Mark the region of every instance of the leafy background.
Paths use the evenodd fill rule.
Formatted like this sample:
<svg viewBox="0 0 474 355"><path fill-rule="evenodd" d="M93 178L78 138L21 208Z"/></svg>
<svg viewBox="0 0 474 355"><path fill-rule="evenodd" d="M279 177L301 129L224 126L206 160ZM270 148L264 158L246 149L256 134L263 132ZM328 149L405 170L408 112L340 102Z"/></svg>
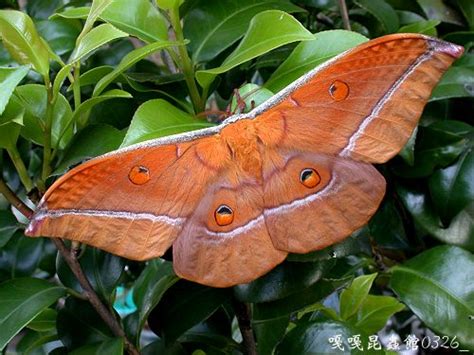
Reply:
<svg viewBox="0 0 474 355"><path fill-rule="evenodd" d="M474 2L470 0L347 0L351 31L345 31L338 2L334 0L213 0L106 0L89 2L81 0L0 1L0 153L1 177L17 195L32 206L55 178L85 159L144 140L216 124L229 112L249 110L319 63L370 38L397 32L415 32L435 36L465 46L466 52L444 76L427 105L418 128L400 155L379 168L388 181L386 199L370 223L342 243L307 255L289 255L288 260L257 281L227 289L213 289L177 279L168 256L145 263L132 262L88 247L78 256L81 266L101 300L120 320L128 339L143 353L202 354L253 353L240 334L251 326L259 354L318 353L334 351L327 339L340 333L347 352L358 353L357 349L350 350L347 338L358 333L365 345L370 335L377 334L386 349L390 340L402 343L411 334L429 339L417 352L428 353L448 347L474 351L474 169L472 116L474 111ZM59 354L123 353L125 340L111 331L84 296L85 292L49 238L27 239L23 233L27 220L0 195L0 347L4 353ZM236 319L242 312L251 316L245 329Z"/></svg>

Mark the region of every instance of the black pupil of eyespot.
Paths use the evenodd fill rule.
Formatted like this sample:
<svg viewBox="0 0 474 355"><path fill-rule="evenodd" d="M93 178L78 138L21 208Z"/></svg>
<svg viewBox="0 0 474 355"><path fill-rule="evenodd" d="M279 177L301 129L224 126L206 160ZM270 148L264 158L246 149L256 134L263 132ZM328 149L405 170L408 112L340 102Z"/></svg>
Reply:
<svg viewBox="0 0 474 355"><path fill-rule="evenodd" d="M222 215L223 214L228 215L232 214L232 210L227 206L220 206L217 211L217 213Z"/></svg>
<svg viewBox="0 0 474 355"><path fill-rule="evenodd" d="M139 166L138 170L139 170L140 173L147 173L148 171L148 169L147 168L143 166Z"/></svg>
<svg viewBox="0 0 474 355"><path fill-rule="evenodd" d="M332 85L331 85L329 89L331 94L334 94L337 89L337 88L334 84Z"/></svg>
<svg viewBox="0 0 474 355"><path fill-rule="evenodd" d="M302 181L306 181L313 173L314 172L310 169L306 169L302 171L301 175L301 179Z"/></svg>

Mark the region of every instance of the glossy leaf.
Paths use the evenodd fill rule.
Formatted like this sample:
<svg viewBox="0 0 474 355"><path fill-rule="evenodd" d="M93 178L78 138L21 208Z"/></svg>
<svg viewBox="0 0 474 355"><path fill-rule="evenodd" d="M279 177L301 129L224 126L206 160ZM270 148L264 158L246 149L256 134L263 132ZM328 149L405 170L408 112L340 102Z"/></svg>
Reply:
<svg viewBox="0 0 474 355"><path fill-rule="evenodd" d="M298 325L288 332L276 349L276 354L331 354L336 353L363 354L377 353L373 350L368 350L368 342L367 337L358 329L346 323L335 321L313 321L315 322L303 323ZM361 336L363 351L355 349L351 351L352 345L347 340L357 334ZM341 343L340 348L335 348L329 339L333 339L340 334Z"/></svg>
<svg viewBox="0 0 474 355"><path fill-rule="evenodd" d="M470 250L474 250L474 203L472 203L460 212L450 221L449 225L444 226L439 216L437 215L426 194L418 190L399 187L397 191L403 203L420 227L429 234L446 243L462 246Z"/></svg>
<svg viewBox="0 0 474 355"><path fill-rule="evenodd" d="M29 66L22 66L15 68L0 68L0 91L2 94L0 97L0 115L2 115L11 96L13 92L16 87L22 80L27 74L29 70Z"/></svg>
<svg viewBox="0 0 474 355"><path fill-rule="evenodd" d="M96 355L109 354L124 354L124 346L122 338L112 338L114 339L109 339L101 342L97 344L88 345L75 349L67 354L74 355L91 355L98 354Z"/></svg>
<svg viewBox="0 0 474 355"><path fill-rule="evenodd" d="M442 79L433 91L429 101L439 100L456 97L474 97L474 69L472 68L459 67L455 66L450 68L444 75Z"/></svg>
<svg viewBox="0 0 474 355"><path fill-rule="evenodd" d="M138 339L145 322L153 308L156 306L163 296L166 291L180 279L176 276L172 268L172 263L160 259L155 259L149 263L136 282L133 297L134 301L137 307L136 318L137 316L137 329L136 334Z"/></svg>
<svg viewBox="0 0 474 355"><path fill-rule="evenodd" d="M231 296L230 289L218 289L195 284L182 280L167 290L159 304L152 312L149 317L148 321L152 330L160 335L169 344L173 342L186 331L206 319L212 314L224 303L228 302ZM197 303L201 306L196 307Z"/></svg>
<svg viewBox="0 0 474 355"><path fill-rule="evenodd" d="M44 250L44 240L36 238L27 238L24 236L22 231L16 231L15 233L0 251L0 271L2 271L9 274L11 278L27 276L31 276L38 267Z"/></svg>
<svg viewBox="0 0 474 355"><path fill-rule="evenodd" d="M237 90L232 97L230 108L230 113L235 114L248 112L263 103L274 95L271 91L267 89L254 84L248 83L250 84L246 84Z"/></svg>
<svg viewBox="0 0 474 355"><path fill-rule="evenodd" d="M400 33L417 33L424 34L430 36L437 36L437 33L436 26L440 24L442 22L438 20L426 20L428 21L423 20L418 22L413 23L400 27L398 31Z"/></svg>
<svg viewBox="0 0 474 355"><path fill-rule="evenodd" d="M106 75L99 81L94 89L93 96L97 96L118 76L136 63L157 51L178 44L175 42L157 42L142 47L134 50L125 55L118 66L112 71Z"/></svg>
<svg viewBox="0 0 474 355"><path fill-rule="evenodd" d="M0 210L0 248L2 248L10 239L19 228L20 226L16 219L11 211L7 210L4 211Z"/></svg>
<svg viewBox="0 0 474 355"><path fill-rule="evenodd" d="M212 82L216 75L223 73L243 63L283 45L294 42L313 39L312 34L308 31L294 18L290 15L280 11L273 10L269 10L257 14L251 21L248 29L244 37L239 45L226 59L221 66L213 69L197 71L195 76L202 87L208 87ZM262 37L266 39L263 42Z"/></svg>
<svg viewBox="0 0 474 355"><path fill-rule="evenodd" d="M110 299L123 273L125 263L123 259L115 255L110 254L94 248L87 248L83 253L79 261L86 276L94 289L103 299L108 300ZM58 256L56 263L56 268L59 279L64 285L77 291L82 293L82 288L74 275L62 257Z"/></svg>
<svg viewBox="0 0 474 355"><path fill-rule="evenodd" d="M149 139L156 138L186 131L208 127L213 125L198 119L180 110L166 101L161 99L150 100L141 105L136 111L121 147L123 147Z"/></svg>
<svg viewBox="0 0 474 355"><path fill-rule="evenodd" d="M437 170L429 179L429 183L430 193L437 210L443 219L449 221L474 200L474 154L472 150L468 150L462 155L456 163L446 168Z"/></svg>
<svg viewBox="0 0 474 355"><path fill-rule="evenodd" d="M325 31L314 34L313 40L304 41L297 45L297 46L286 60L276 70L264 86L274 92L277 92L310 70L336 55L368 40L367 38L357 33L343 30L332 30L330 31Z"/></svg>
<svg viewBox="0 0 474 355"><path fill-rule="evenodd" d="M52 342L57 340L57 335L55 331L43 332L39 332L33 331L29 329L24 329L23 335L16 346L16 352L23 354L35 354L36 351L41 351L44 344Z"/></svg>
<svg viewBox="0 0 474 355"><path fill-rule="evenodd" d="M105 21L113 25L119 29L148 43L152 43L158 41L165 41L168 37L168 27L166 21L159 11L155 8L149 0L114 0L110 6L102 13L101 18Z"/></svg>
<svg viewBox="0 0 474 355"><path fill-rule="evenodd" d="M374 334L381 330L387 323L387 322L392 315L405 309L405 306L396 299L396 298L388 296L376 296L371 294L367 295L355 314L348 322L358 329L363 329L368 334Z"/></svg>
<svg viewBox="0 0 474 355"><path fill-rule="evenodd" d="M101 14L114 0L92 0L92 4L88 13L88 15L82 31L80 36L79 43L83 41L82 40L83 36L88 34L91 30L95 22Z"/></svg>
<svg viewBox="0 0 474 355"><path fill-rule="evenodd" d="M342 318L346 320L356 313L364 302L368 294L373 282L377 275L376 273L368 275L363 275L355 278L350 286L341 292L340 299L340 313Z"/></svg>
<svg viewBox="0 0 474 355"><path fill-rule="evenodd" d="M64 288L55 285L46 281L34 278L20 278L9 280L0 284L0 327L2 330L0 333L0 350L3 350L7 343L26 325L46 308L65 294Z"/></svg>
<svg viewBox="0 0 474 355"><path fill-rule="evenodd" d="M390 285L404 303L425 323L436 332L451 337L456 336L458 341L472 351L474 347L474 323L470 317L474 312L474 270L474 255L458 247L446 246L440 246L423 252L407 262L392 269L392 274Z"/></svg>
<svg viewBox="0 0 474 355"><path fill-rule="evenodd" d="M14 100L10 100L5 109L2 115L0 115L0 148L4 148L8 150L14 149L20 134L21 129L23 125L23 120L25 111L21 104Z"/></svg>
<svg viewBox="0 0 474 355"><path fill-rule="evenodd" d="M104 322L89 302L69 297L67 297L64 306L59 310L57 320L57 327L58 335L61 341L67 348L69 352L90 344L95 344L113 339L113 334L108 326Z"/></svg>
<svg viewBox="0 0 474 355"><path fill-rule="evenodd" d="M44 332L51 331L56 329L56 322L57 312L51 308L47 308L36 316L32 321L28 323L27 328L40 332Z"/></svg>
<svg viewBox="0 0 474 355"><path fill-rule="evenodd" d="M253 303L273 301L284 298L290 295L301 291L311 286L321 279L324 273L330 269L335 264L330 260L318 261L310 263L292 262L284 262L265 275L250 283L236 286L234 290L236 298L243 302Z"/></svg>
<svg viewBox="0 0 474 355"><path fill-rule="evenodd" d="M0 10L0 37L4 46L12 57L20 64L30 64L32 68L43 76L47 76L49 72L49 53L47 45L43 42L38 34L31 18L27 15L19 11L11 10Z"/></svg>
<svg viewBox="0 0 474 355"><path fill-rule="evenodd" d="M383 0L354 0L355 4L367 11L377 19L387 33L393 33L397 31L399 27L399 20L397 14L393 8L389 4Z"/></svg>
<svg viewBox="0 0 474 355"><path fill-rule="evenodd" d="M123 140L125 132L119 130L114 127L104 124L99 124L95 125L88 125L74 137L65 153L63 158L60 163L56 168L53 174L54 175L62 174L70 167L89 158L92 158L101 155L118 148Z"/></svg>
<svg viewBox="0 0 474 355"><path fill-rule="evenodd" d="M280 318L274 319L269 320L257 321L252 322L252 326L255 331L257 343L257 350L259 354L272 354L276 346L284 335L289 325L290 319L289 314Z"/></svg>
<svg viewBox="0 0 474 355"><path fill-rule="evenodd" d="M426 15L429 19L435 19L440 21L454 24L458 25L462 25L462 21L458 14L441 0L417 0L418 3L423 10Z"/></svg>
<svg viewBox="0 0 474 355"><path fill-rule="evenodd" d="M302 11L302 9L297 7L289 2L277 0L265 0L256 2L252 0L226 0L217 2L200 1L196 4L186 16L184 22L184 37L190 40L189 48L192 53L193 61L198 62L208 61L214 58L244 35L250 22L255 15L263 11L272 9L285 11L289 13Z"/></svg>
<svg viewBox="0 0 474 355"><path fill-rule="evenodd" d="M43 129L46 115L47 93L46 89L43 85L31 84L16 87L15 98L25 109L24 120L24 126L21 131L22 136L40 145L44 145L44 136ZM72 110L66 98L63 95L59 94L53 109L52 144L53 147L64 148L72 137L72 127L70 124L72 117ZM69 127L64 134L63 132L64 128ZM60 136L62 140L59 142Z"/></svg>
<svg viewBox="0 0 474 355"><path fill-rule="evenodd" d="M71 56L70 61L72 63L79 61L83 59L92 54L92 52L96 50L102 46L114 40L128 36L128 34L120 30L109 24L103 24L94 28L84 36L75 49Z"/></svg>
<svg viewBox="0 0 474 355"><path fill-rule="evenodd" d="M75 46L76 39L81 31L80 24L76 21L69 21L57 18L59 19L41 21L36 23L38 31L43 38L47 41L53 51L58 55L64 55L72 52Z"/></svg>
<svg viewBox="0 0 474 355"><path fill-rule="evenodd" d="M474 4L472 1L468 0L458 0L457 3L461 10L465 18L468 23L471 30L473 30L474 28Z"/></svg>
<svg viewBox="0 0 474 355"><path fill-rule="evenodd" d="M87 115L92 108L96 105L102 102L113 99L120 98L132 98L132 95L122 90L117 89L113 89L102 94L91 98L86 100L79 105L74 112L71 120L78 123L81 127L85 125L87 121Z"/></svg>

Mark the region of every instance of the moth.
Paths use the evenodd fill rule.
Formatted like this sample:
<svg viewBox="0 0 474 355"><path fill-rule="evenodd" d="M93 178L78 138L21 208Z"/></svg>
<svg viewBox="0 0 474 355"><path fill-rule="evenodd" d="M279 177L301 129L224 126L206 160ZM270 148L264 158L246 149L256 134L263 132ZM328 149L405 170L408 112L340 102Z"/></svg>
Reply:
<svg viewBox="0 0 474 355"><path fill-rule="evenodd" d="M398 153L410 137L434 86L453 61L463 53L462 47L418 34L395 34L369 41L334 58L310 71L264 103L248 113L231 116L218 126L148 141L115 151L85 162L58 179L43 196L26 231L26 235L58 237L79 241L133 260L144 260L159 257L172 246L174 270L180 277L213 287L226 287L251 281L266 273L284 260L288 253L307 253L337 243L365 224L376 211L385 194L385 180L372 164L384 163Z"/></svg>

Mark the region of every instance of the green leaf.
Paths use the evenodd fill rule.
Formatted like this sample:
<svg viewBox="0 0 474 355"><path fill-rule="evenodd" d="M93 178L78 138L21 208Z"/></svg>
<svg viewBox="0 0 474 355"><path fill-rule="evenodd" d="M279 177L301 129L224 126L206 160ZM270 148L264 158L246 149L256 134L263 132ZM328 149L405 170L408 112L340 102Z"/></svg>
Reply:
<svg viewBox="0 0 474 355"><path fill-rule="evenodd" d="M74 355L92 355L96 354L98 355L107 354L111 354L111 355L115 354L119 355L124 353L124 345L123 338L112 338L114 339L109 339L96 344L89 345L83 346L72 351L67 354Z"/></svg>
<svg viewBox="0 0 474 355"><path fill-rule="evenodd" d="M101 19L113 25L119 29L133 36L135 36L147 43L153 43L159 41L165 41L168 37L168 26L163 16L152 4L149 0L114 0L110 6L101 14Z"/></svg>
<svg viewBox="0 0 474 355"><path fill-rule="evenodd" d="M0 333L0 350L3 350L10 340L26 325L46 308L65 294L64 288L57 286L46 281L34 278L20 278L9 280L0 284L0 329L3 329Z"/></svg>
<svg viewBox="0 0 474 355"><path fill-rule="evenodd" d="M82 254L79 261L84 273L90 282L93 288L99 295L102 299L109 300L113 297L113 293L119 282L124 271L125 263L124 259L112 254L100 250L95 248L87 248ZM64 285L77 291L82 293L82 288L74 275L60 254L56 261L56 268L57 274L60 280Z"/></svg>
<svg viewBox="0 0 474 355"><path fill-rule="evenodd" d="M296 292L299 292L311 286L321 279L324 273L328 271L335 263L331 260L325 260L308 263L296 262L285 262L279 265L267 274L250 283L239 285L234 287L234 291L237 299L243 302L253 303L273 301L284 298Z"/></svg>
<svg viewBox="0 0 474 355"><path fill-rule="evenodd" d="M16 149L15 147L23 125L23 120L25 111L21 104L14 100L10 100L7 105L3 113L0 117L0 148L4 148L8 150Z"/></svg>
<svg viewBox="0 0 474 355"><path fill-rule="evenodd" d="M10 239L6 245L2 248L0 260L0 270L8 273L11 278L18 277L28 276L32 275L37 268L44 253L44 245L45 240L41 238L26 238L22 231L18 230Z"/></svg>
<svg viewBox="0 0 474 355"><path fill-rule="evenodd" d="M184 37L190 40L189 48L194 62L202 62L211 60L237 41L245 34L250 22L254 16L263 11L272 9L284 11L290 13L303 11L302 9L286 1L272 0L255 1L253 0L226 0L217 2L199 1L197 5L191 9L184 19Z"/></svg>
<svg viewBox="0 0 474 355"><path fill-rule="evenodd" d="M440 218L435 212L426 195L418 190L399 187L397 191L403 203L419 226L431 235L446 243L462 246L470 250L474 251L474 203L472 203L454 217L448 226L444 226Z"/></svg>
<svg viewBox="0 0 474 355"><path fill-rule="evenodd" d="M311 286L299 292L292 294L287 297L274 301L259 303L255 304L254 307L253 321L269 320L283 317L295 311L297 311L322 300L347 282L347 280L337 280L333 281L322 279Z"/></svg>
<svg viewBox="0 0 474 355"><path fill-rule="evenodd" d="M297 46L290 55L278 68L271 76L264 86L274 92L277 92L307 72L336 55L368 40L367 38L357 33L343 30L333 30L329 31L325 31L314 34L313 40L301 42Z"/></svg>
<svg viewBox="0 0 474 355"><path fill-rule="evenodd" d="M47 332L56 329L56 321L57 313L54 309L46 308L31 321L27 326L30 329L40 332Z"/></svg>
<svg viewBox="0 0 474 355"><path fill-rule="evenodd" d="M275 94L269 90L258 85L252 83L248 83L241 87L233 94L230 106L230 111L232 114L249 112L249 111L263 103Z"/></svg>
<svg viewBox="0 0 474 355"><path fill-rule="evenodd" d="M456 163L444 169L437 170L429 179L429 185L431 196L435 205L436 209L440 214L443 219L449 221L468 205L472 201L474 201L474 154L472 150L468 150L462 155Z"/></svg>
<svg viewBox="0 0 474 355"><path fill-rule="evenodd" d="M165 42L164 41L150 44L134 50L125 55L120 62L120 63L113 71L106 75L99 81L94 89L93 96L97 96L118 76L124 72L129 68L141 60L147 57L153 53L159 50L173 46L179 44L176 42Z"/></svg>
<svg viewBox="0 0 474 355"><path fill-rule="evenodd" d="M80 32L80 26L78 21L70 21L58 18L49 20L40 21L36 23L37 29L40 34L51 47L52 50L58 55L64 55L71 52L74 49L76 40Z"/></svg>
<svg viewBox="0 0 474 355"><path fill-rule="evenodd" d="M224 73L241 64L281 46L293 42L313 39L313 35L300 24L295 18L288 14L281 11L273 10L269 10L260 13L254 16L244 37L237 48L228 56L221 66L213 69L197 71L196 78L200 85L205 88L209 86L218 74Z"/></svg>
<svg viewBox="0 0 474 355"><path fill-rule="evenodd" d="M396 299L396 298L388 296L383 296L367 295L365 299L358 310L356 315L354 315L348 322L358 329L363 329L368 334L374 334L381 330L386 324L389 319L392 315L405 309L405 306Z"/></svg>
<svg viewBox="0 0 474 355"><path fill-rule="evenodd" d="M185 112L180 110L166 101L161 99L150 100L141 105L136 111L121 147L123 147L149 139L156 138L187 131L211 126L212 124L197 119Z"/></svg>
<svg viewBox="0 0 474 355"><path fill-rule="evenodd" d="M40 145L44 145L44 136L43 129L45 122L47 99L47 93L46 89L43 85L33 84L18 86L15 91L14 97L17 102L23 106L25 110L24 119L24 125L21 131L22 136ZM70 123L72 116L72 110L67 99L62 94L58 94L58 97L53 108L52 143L53 148L64 148L72 137L73 133ZM65 127L69 127L64 134L63 133ZM59 142L60 136L62 140Z"/></svg>
<svg viewBox="0 0 474 355"><path fill-rule="evenodd" d="M183 0L157 0L156 2L159 7L164 10L170 10L176 8L177 8L185 1Z"/></svg>
<svg viewBox="0 0 474 355"><path fill-rule="evenodd" d="M373 282L377 276L377 273L367 275L363 275L355 278L350 286L341 292L340 299L340 314L342 319L346 320L358 312L359 308L363 303L368 295Z"/></svg>
<svg viewBox="0 0 474 355"><path fill-rule="evenodd" d="M181 279L180 281L167 290L159 304L150 315L148 321L154 331L159 330L162 338L169 344L173 342L186 331L211 316L222 304L227 302L231 297L230 289L221 289L208 287L189 282ZM153 326L158 323L157 327Z"/></svg>
<svg viewBox="0 0 474 355"><path fill-rule="evenodd" d="M273 354L274 349L283 337L288 327L290 320L289 314L280 318L269 320L261 321L257 321L251 322L256 335L257 343L257 354Z"/></svg>
<svg viewBox="0 0 474 355"><path fill-rule="evenodd" d="M407 262L392 269L392 276L390 282L390 286L404 303L427 325L437 333L444 334L451 338L456 336L458 341L470 350L474 350L474 323L471 317L474 313L474 258L472 254L458 247L446 246L439 246L423 252Z"/></svg>
<svg viewBox="0 0 474 355"><path fill-rule="evenodd" d="M89 302L71 297L67 297L63 307L58 311L57 322L57 327L58 335L61 341L67 348L69 352L75 349L80 348L86 345L90 345L95 344L113 339L113 333Z"/></svg>
<svg viewBox="0 0 474 355"><path fill-rule="evenodd" d="M440 81L433 91L429 101L433 101L456 97L474 97L474 69L465 67L453 66L445 73Z"/></svg>
<svg viewBox="0 0 474 355"><path fill-rule="evenodd" d="M119 147L124 138L125 132L117 129L109 125L103 124L87 125L85 128L75 135L58 166L56 168L52 175L61 175L65 173L67 169L76 164L89 158L95 157L116 149Z"/></svg>
<svg viewBox="0 0 474 355"><path fill-rule="evenodd" d="M27 66L21 66L14 68L0 68L0 91L2 94L0 97L0 115L3 113L10 98L13 92L16 87L28 73L31 67Z"/></svg>
<svg viewBox="0 0 474 355"><path fill-rule="evenodd" d="M354 3L368 12L378 20L384 29L385 33L394 33L398 31L399 25L399 20L397 14L393 8L389 4L383 0L354 0Z"/></svg>
<svg viewBox="0 0 474 355"><path fill-rule="evenodd" d="M20 226L12 212L9 210L0 210L0 248L2 248L10 239L19 228Z"/></svg>
<svg viewBox="0 0 474 355"><path fill-rule="evenodd" d="M43 350L42 345L58 340L57 335L55 331L43 332L39 332L33 331L29 329L24 329L23 335L16 346L15 350L19 353L24 354L36 354L36 351Z"/></svg>
<svg viewBox="0 0 474 355"><path fill-rule="evenodd" d="M367 349L368 340L366 335L360 330L346 323L335 321L313 321L315 322L301 323L288 332L277 347L275 354L332 354L336 353L355 354L367 354L374 353L374 351ZM347 340L355 335L360 335L361 345L364 351L360 351L356 349L352 350L352 344ZM339 336L341 340L341 348L339 349L334 346L334 337Z"/></svg>
<svg viewBox="0 0 474 355"><path fill-rule="evenodd" d="M139 339L141 331L146 320L152 309L156 306L163 296L166 291L179 280L179 277L175 275L171 263L160 259L155 259L150 261L135 283L133 298L137 308L137 312L136 313L138 318L137 331L137 338Z"/></svg>
<svg viewBox="0 0 474 355"><path fill-rule="evenodd" d="M430 36L437 36L436 26L440 24L442 22L438 20L424 20L417 22L413 23L400 27L398 31L400 33L417 33L424 34Z"/></svg>
<svg viewBox="0 0 474 355"><path fill-rule="evenodd" d="M120 30L109 24L103 24L94 28L83 37L77 46L72 54L70 59L70 63L74 63L90 55L94 51L100 47L114 40L128 36L128 34Z"/></svg>
<svg viewBox="0 0 474 355"><path fill-rule="evenodd" d="M463 24L462 20L457 12L448 6L441 0L416 0L428 18L434 20L439 20L443 22L450 23L462 26Z"/></svg>
<svg viewBox="0 0 474 355"><path fill-rule="evenodd" d="M468 0L458 0L457 3L461 10L464 16L468 23L471 30L474 30L474 4L472 1Z"/></svg>
<svg viewBox="0 0 474 355"><path fill-rule="evenodd" d="M82 102L79 106L74 112L72 118L71 122L76 122L82 127L86 125L88 117L87 115L94 106L102 102L113 99L118 98L132 98L132 95L122 90L117 89L113 89L102 94L98 96L93 97Z"/></svg>
<svg viewBox="0 0 474 355"><path fill-rule="evenodd" d="M49 75L49 50L46 44L41 39L37 32L35 27L30 17L23 12L12 10L0 10L0 36L4 46L15 61L21 64L31 64L34 70L41 74L44 77Z"/></svg>
<svg viewBox="0 0 474 355"><path fill-rule="evenodd" d="M95 22L100 15L114 0L92 0L92 4L87 17L82 31L78 40L80 44L82 40L82 38L90 32Z"/></svg>

